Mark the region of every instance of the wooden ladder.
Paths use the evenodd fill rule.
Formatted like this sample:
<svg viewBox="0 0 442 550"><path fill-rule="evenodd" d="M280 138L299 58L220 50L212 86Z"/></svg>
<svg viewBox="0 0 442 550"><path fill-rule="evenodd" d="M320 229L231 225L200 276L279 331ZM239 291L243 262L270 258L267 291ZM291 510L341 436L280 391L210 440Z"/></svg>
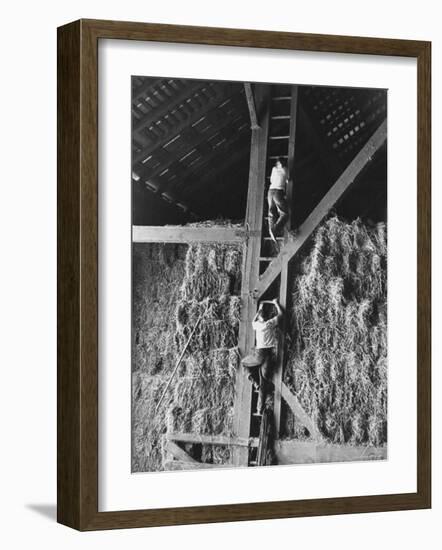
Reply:
<svg viewBox="0 0 442 550"><path fill-rule="evenodd" d="M269 227L267 195L270 185L270 177L273 166L278 158L284 159L287 164L289 175L289 181L286 193L288 203L292 206L293 190L293 167L294 163L298 86L272 85L270 102L265 183L265 194L262 224L262 237L259 261L260 276L265 271L271 261L277 256L289 237L289 231L292 227L292 221L290 213L282 236L276 237L277 245L270 234ZM273 399L273 434L275 438L279 438L281 407L281 388L285 358L285 320L280 327L278 353L274 367L273 381L275 388ZM276 298L285 312L288 305L288 273L289 267L287 263L281 271L279 289L277 284L273 285L258 303ZM250 437L259 437L261 429L262 416L256 416L252 413L250 433ZM260 465L259 454L267 455L265 451L259 447L251 448L249 466ZM257 392L254 390L252 397L252 411L256 407Z"/></svg>
<svg viewBox="0 0 442 550"><path fill-rule="evenodd" d="M243 316L240 331L240 348L244 355L250 352L255 344L251 321L260 303L253 297L253 290L268 265L279 253L279 249L287 242L288 236L287 228L291 227L290 216L283 236L277 238L277 246L269 233L267 195L270 182L270 174L277 158L281 157L286 160L290 177L293 170L297 101L297 86L273 85L266 90L265 97L256 97L259 125L252 126L251 179L248 193L255 193L255 197L249 196L247 218L247 223L253 235L248 241L245 251L244 266L250 268L251 274L243 283ZM260 437L262 417L256 413L258 391L254 389L248 380L244 380L244 373L240 372L237 378L237 397L235 405L235 423L234 430L236 435L255 439ZM267 455L259 447L252 446L247 449L236 449L233 455L233 464L254 466L261 462L258 457ZM277 298L284 309L287 305L287 294L288 264L281 276L280 289L275 284L262 299L270 299ZM282 380L285 342L284 337L285 327L282 328L274 379L275 388L279 387ZM279 436L281 392L275 392L273 422L276 429L275 436ZM287 198L291 202L292 198L291 177L287 192ZM257 165L253 172L253 162ZM261 155L254 159L255 154Z"/></svg>

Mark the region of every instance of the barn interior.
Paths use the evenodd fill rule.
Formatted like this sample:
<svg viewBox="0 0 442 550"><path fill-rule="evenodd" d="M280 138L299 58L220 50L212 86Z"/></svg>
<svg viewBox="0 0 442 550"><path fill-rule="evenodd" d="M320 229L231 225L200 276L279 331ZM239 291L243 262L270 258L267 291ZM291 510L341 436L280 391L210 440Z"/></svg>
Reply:
<svg viewBox="0 0 442 550"><path fill-rule="evenodd" d="M386 351L387 91L373 89L132 77L132 158L134 303L133 308L133 471L239 466L376 459L386 457ZM267 421L255 412L257 397L239 364L255 344L251 323L260 302L277 298L287 313L275 361L273 400L269 403ZM282 156L288 163L290 180L286 190L291 212L283 237L270 237L265 199L273 164Z"/></svg>

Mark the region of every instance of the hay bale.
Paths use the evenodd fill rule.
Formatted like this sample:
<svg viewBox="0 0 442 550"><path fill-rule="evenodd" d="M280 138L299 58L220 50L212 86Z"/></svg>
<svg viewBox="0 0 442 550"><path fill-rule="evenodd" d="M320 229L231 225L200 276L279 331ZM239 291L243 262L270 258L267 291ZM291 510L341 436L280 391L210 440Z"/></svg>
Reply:
<svg viewBox="0 0 442 550"><path fill-rule="evenodd" d="M235 375L239 362L237 346L240 313L241 249L239 245L226 244L193 244L188 247L185 273L177 306L175 343L179 349L183 347L203 311L204 316L189 346L188 353L183 361L183 369L179 392L175 397L180 403L187 416L176 417L176 425L179 430L184 431L184 421L190 421L190 431L197 434L226 435L231 434L232 424ZM203 449L202 460L214 456L214 451ZM226 455L224 451L216 453L217 460Z"/></svg>
<svg viewBox="0 0 442 550"><path fill-rule="evenodd" d="M358 219L349 224L333 216L319 227L312 239L312 245L293 281L288 357L285 380L297 396L305 410L311 415L323 437L334 443L382 445L387 442L387 269L387 236L385 223L369 228ZM304 438L308 435L288 411L282 431L286 437Z"/></svg>
<svg viewBox="0 0 442 550"><path fill-rule="evenodd" d="M233 415L234 383L239 362L239 355L237 347L241 300L240 296L242 251L239 244L200 244L182 245L156 244L134 247L134 332L136 336L133 348L133 471L157 471L163 469L163 458L161 454L161 438L166 432L177 431L213 435L231 435ZM159 411L155 414L155 406L180 354L200 316L204 312L204 316L188 347L187 351ZM229 459L229 450L224 447L203 446L200 459L221 464Z"/></svg>

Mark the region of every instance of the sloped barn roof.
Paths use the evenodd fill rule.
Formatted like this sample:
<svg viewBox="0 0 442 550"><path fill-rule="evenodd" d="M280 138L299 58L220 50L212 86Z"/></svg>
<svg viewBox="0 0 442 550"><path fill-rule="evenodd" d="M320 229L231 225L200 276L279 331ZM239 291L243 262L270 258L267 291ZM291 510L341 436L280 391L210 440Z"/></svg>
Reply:
<svg viewBox="0 0 442 550"><path fill-rule="evenodd" d="M136 182L141 181L144 186L167 202L174 204L184 211L193 212L198 218L203 211L206 216L217 216L216 205L217 197L227 194L237 201L238 177L247 178L248 160L250 149L250 126L248 110L242 83L171 79L166 78L156 79L135 76L132 83L133 91L132 107L133 121L133 178Z"/></svg>
<svg viewBox="0 0 442 550"><path fill-rule="evenodd" d="M183 223L197 219L243 218L245 212L250 152L250 118L243 83L134 76L132 80L132 148L135 224L146 224L146 217L165 219L164 223ZM295 163L293 171L295 200L294 217L300 223L370 137L386 115L387 99L385 90L312 86L299 86ZM358 200L365 204L386 191L386 164L385 159L377 165L376 172L369 175L370 184L364 194L363 186L358 186Z"/></svg>

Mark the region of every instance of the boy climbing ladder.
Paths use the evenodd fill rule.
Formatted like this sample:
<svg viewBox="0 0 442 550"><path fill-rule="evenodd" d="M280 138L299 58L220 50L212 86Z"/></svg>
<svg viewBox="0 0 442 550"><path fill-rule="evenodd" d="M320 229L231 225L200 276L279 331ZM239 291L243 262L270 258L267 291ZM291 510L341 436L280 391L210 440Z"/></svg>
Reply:
<svg viewBox="0 0 442 550"><path fill-rule="evenodd" d="M273 238L280 235L289 217L289 205L286 196L286 192L288 180L288 171L283 159L280 156L276 161L270 176L270 185L267 196L268 204L269 227L269 231Z"/></svg>
<svg viewBox="0 0 442 550"><path fill-rule="evenodd" d="M257 388L259 392L257 407L257 414L262 414L264 408L266 395L271 384L272 372L273 368L272 361L274 348L276 348L278 341L278 326L283 315L283 311L277 299L267 302L261 302L257 312L252 322L252 326L255 331L256 339L256 347L252 354L248 355L242 361L242 366L248 370L248 378ZM276 315L271 317L264 312L264 303L271 303L276 309Z"/></svg>

